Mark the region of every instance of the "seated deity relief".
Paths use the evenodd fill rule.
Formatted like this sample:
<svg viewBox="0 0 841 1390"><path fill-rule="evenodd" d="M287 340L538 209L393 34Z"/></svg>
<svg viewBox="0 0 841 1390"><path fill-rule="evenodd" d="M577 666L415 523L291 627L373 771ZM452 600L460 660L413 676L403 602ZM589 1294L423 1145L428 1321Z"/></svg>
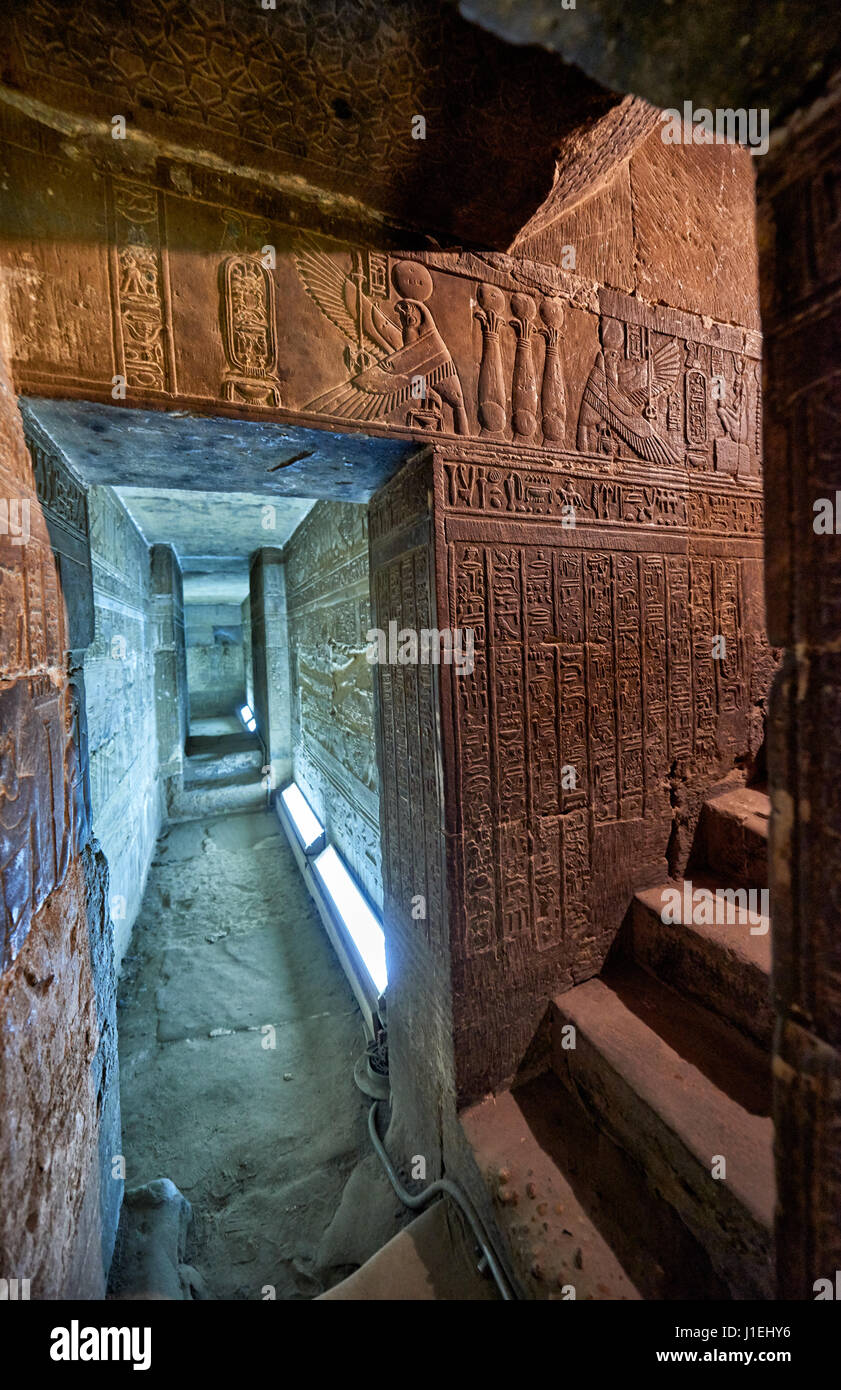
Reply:
<svg viewBox="0 0 841 1390"><path fill-rule="evenodd" d="M381 420L400 406L408 406L407 426L437 429L447 428L445 406L453 434L470 434L461 382L449 351L439 332L428 302L435 288L431 273L421 262L398 260L392 268L392 279L398 298L377 301L365 289L360 252L353 252L353 270L349 273L310 240L300 245L295 257L297 269L310 297L347 339L345 362L351 373L345 381L309 402L307 410L359 421Z"/></svg>
<svg viewBox="0 0 841 1390"><path fill-rule="evenodd" d="M650 462L675 466L679 461L668 440L658 432L657 400L665 392L671 392L677 384L681 366L681 354L676 340L671 340L654 353L647 343L645 357L639 362L623 360L624 333L622 324L613 319L605 319L601 327L602 350L598 354L585 386L578 426L578 448L583 452L615 455L621 442Z"/></svg>

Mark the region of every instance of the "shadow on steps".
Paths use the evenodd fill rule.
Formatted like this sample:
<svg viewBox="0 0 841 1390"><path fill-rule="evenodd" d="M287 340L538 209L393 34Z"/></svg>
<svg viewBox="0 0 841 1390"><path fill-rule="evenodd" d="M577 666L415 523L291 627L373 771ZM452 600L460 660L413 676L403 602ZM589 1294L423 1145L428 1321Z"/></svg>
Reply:
<svg viewBox="0 0 841 1390"><path fill-rule="evenodd" d="M482 1277L472 1260L457 1216L449 1210L447 1200L439 1200L416 1218L347 1279L320 1296L318 1300L389 1301L470 1301L499 1300L493 1279Z"/></svg>

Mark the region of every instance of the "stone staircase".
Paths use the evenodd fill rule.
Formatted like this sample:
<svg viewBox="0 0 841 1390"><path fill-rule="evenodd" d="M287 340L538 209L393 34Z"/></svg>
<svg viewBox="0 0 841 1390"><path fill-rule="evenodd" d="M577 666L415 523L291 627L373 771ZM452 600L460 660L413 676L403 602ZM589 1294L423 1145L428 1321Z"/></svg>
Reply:
<svg viewBox="0 0 841 1390"><path fill-rule="evenodd" d="M257 736L243 732L205 736L191 736L186 742L183 785L175 795L168 810L168 818L173 821L193 819L201 816L265 808L266 792L262 782L263 749Z"/></svg>
<svg viewBox="0 0 841 1390"><path fill-rule="evenodd" d="M553 1000L546 1023L545 1071L463 1113L462 1124L486 1183L519 1280L530 1297L578 1298L715 1299L773 1298L772 1226L775 1199L771 1099L770 933L767 915L748 915L763 904L747 894L766 885L768 798L760 791L730 786L704 806L687 884L671 881L637 894L603 973ZM699 890L730 890L718 907L733 917L723 925L702 922L698 907Z"/></svg>

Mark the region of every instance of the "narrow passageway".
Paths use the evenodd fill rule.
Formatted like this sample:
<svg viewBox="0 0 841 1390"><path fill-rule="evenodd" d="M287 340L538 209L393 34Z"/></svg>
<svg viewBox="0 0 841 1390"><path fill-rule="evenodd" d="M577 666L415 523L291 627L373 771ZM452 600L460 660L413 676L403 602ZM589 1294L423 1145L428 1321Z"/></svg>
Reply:
<svg viewBox="0 0 841 1390"><path fill-rule="evenodd" d="M353 1084L353 1063L365 1045L360 1013L273 812L257 811L185 821L165 829L158 840L139 917L119 985L119 1030L123 1137L129 1189L167 1175L191 1202L194 1212L186 1255L205 1280L210 1298L262 1299L271 1285L278 1299L311 1298L348 1271L339 1267L328 1274L318 1268L318 1243L337 1207L345 1181L366 1146L366 1100Z"/></svg>

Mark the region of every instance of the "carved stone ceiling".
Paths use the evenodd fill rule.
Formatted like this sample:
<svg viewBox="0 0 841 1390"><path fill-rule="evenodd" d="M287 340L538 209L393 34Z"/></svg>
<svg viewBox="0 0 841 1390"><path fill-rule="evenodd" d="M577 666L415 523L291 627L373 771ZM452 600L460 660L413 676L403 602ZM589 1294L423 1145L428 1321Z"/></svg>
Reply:
<svg viewBox="0 0 841 1390"><path fill-rule="evenodd" d="M97 0L8 0L0 19L5 102L54 127L58 111L89 122L110 136L113 116L126 117L126 142L107 140L111 157L123 159L125 173L141 154L148 166L150 147L166 158L192 151L198 162L291 179L362 203L400 226L466 243L504 250L552 188L557 160L567 143L610 111L619 100L556 56L538 48L513 47L463 19L451 5L424 0L296 0L265 11L256 0L140 0L110 7ZM413 139L413 118L426 121L426 139Z"/></svg>
<svg viewBox="0 0 841 1390"><path fill-rule="evenodd" d="M277 424L195 416L185 411L150 411L99 405L85 401L55 401L30 397L19 402L25 420L33 420L84 484L203 491L212 482L214 492L260 495L265 502L280 503L284 498L324 498L363 503L398 470L417 447L408 441L340 434Z"/></svg>
<svg viewBox="0 0 841 1390"><path fill-rule="evenodd" d="M199 557L247 557L263 546L283 546L314 504L309 500L285 498L271 502L264 494L199 492L181 490L126 487L115 489L149 545L163 542L172 545L181 560Z"/></svg>

